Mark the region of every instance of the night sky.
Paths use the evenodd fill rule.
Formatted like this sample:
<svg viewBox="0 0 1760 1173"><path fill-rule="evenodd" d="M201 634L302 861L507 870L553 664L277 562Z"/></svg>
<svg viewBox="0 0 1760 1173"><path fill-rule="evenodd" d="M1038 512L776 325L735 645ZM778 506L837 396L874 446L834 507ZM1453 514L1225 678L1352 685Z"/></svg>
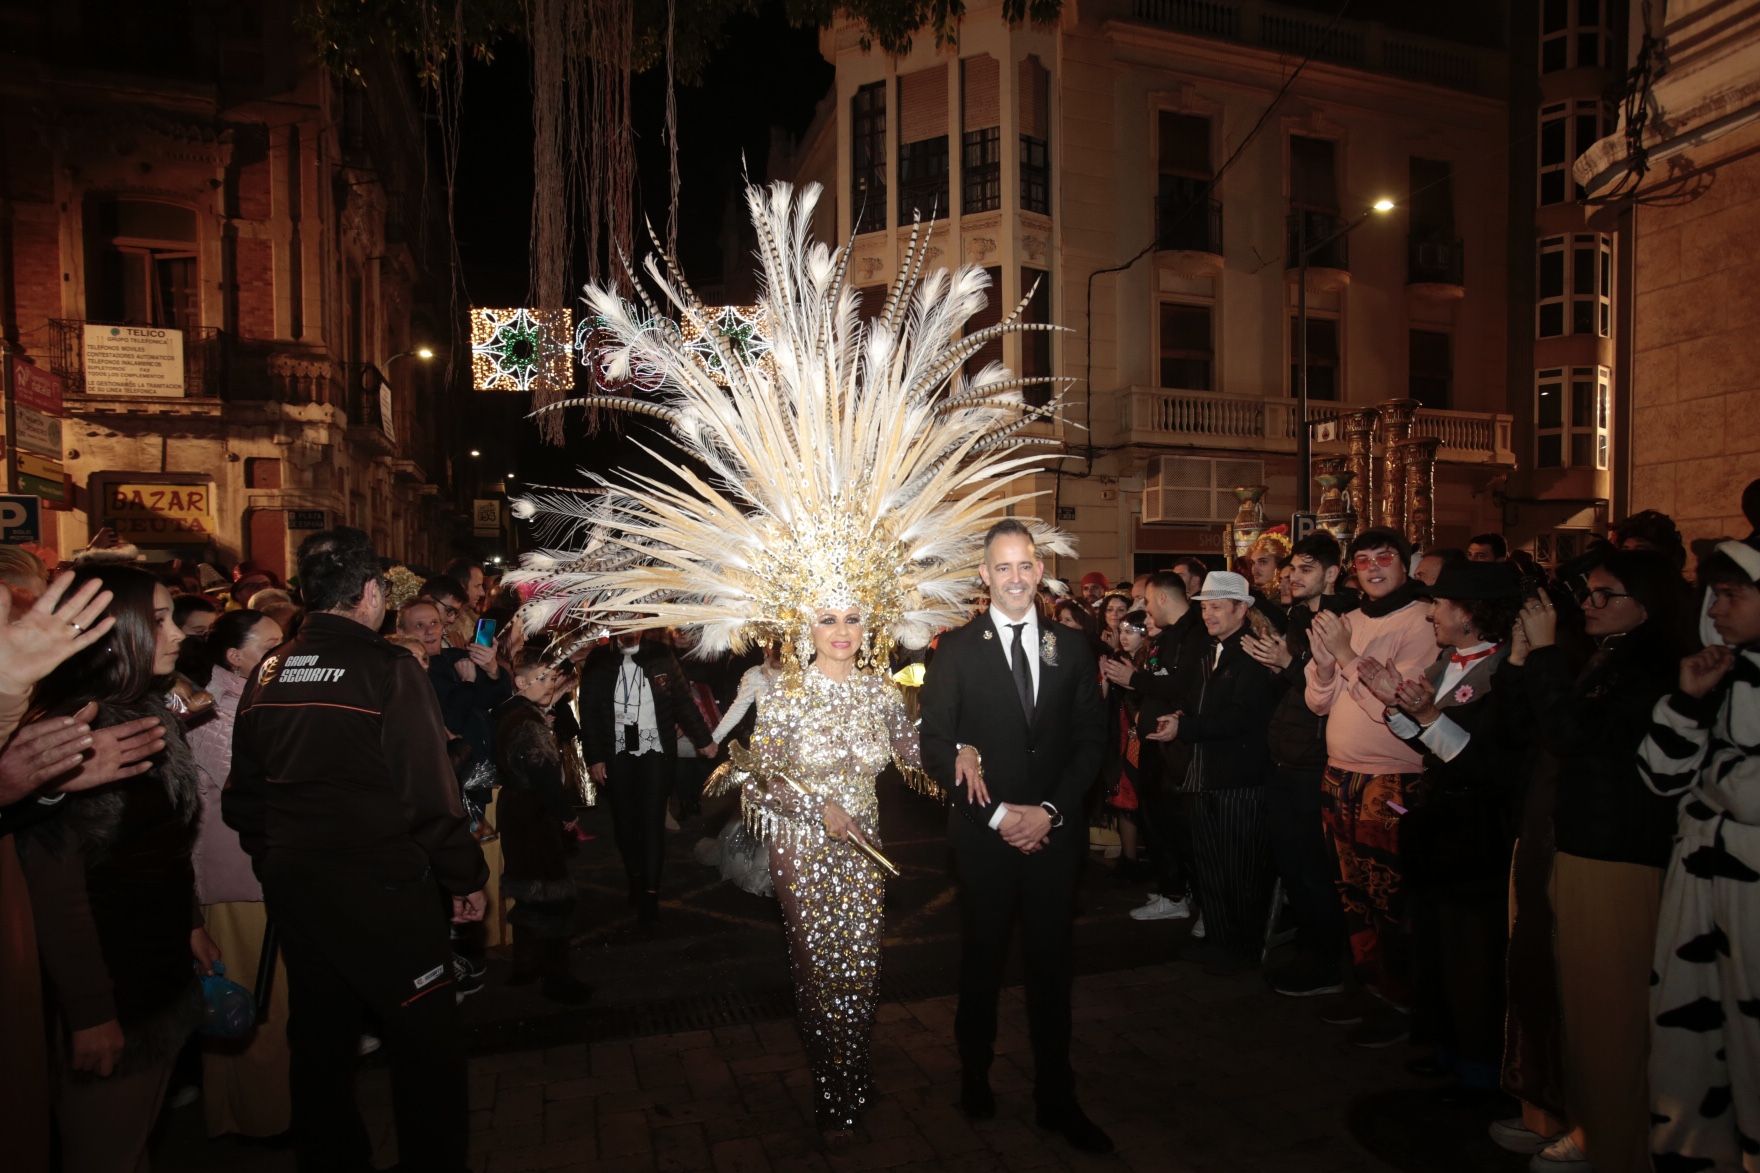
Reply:
<svg viewBox="0 0 1760 1173"><path fill-rule="evenodd" d="M818 54L816 32L789 27L777 3L767 3L757 15L737 18L699 85L678 87L681 185L679 247L685 271L699 291L722 280L723 246L720 238L728 201L740 195L742 155L754 179L765 177L773 127L798 138L832 81L832 69ZM520 44L499 47L493 64L469 66L464 89L456 227L470 302L480 305L520 305L528 301L532 185L530 60ZM603 467L637 458L626 438L650 431L644 423L630 422L618 433L590 437L571 419L568 445L559 449L539 443L533 425L520 417L522 397L480 397L485 471L493 481L504 471L517 471L526 482L580 484L579 466ZM633 98L641 197L636 217L648 216L663 235L669 199L664 127L665 78L663 68L634 79ZM638 226L638 251L648 251ZM575 268L584 276L584 259Z"/></svg>

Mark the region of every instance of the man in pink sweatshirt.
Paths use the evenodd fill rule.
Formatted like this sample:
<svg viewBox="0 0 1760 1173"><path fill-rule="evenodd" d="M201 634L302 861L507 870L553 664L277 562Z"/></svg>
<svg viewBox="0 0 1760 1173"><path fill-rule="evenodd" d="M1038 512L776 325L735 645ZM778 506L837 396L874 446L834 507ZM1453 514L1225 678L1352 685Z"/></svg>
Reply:
<svg viewBox="0 0 1760 1173"><path fill-rule="evenodd" d="M1333 1021L1359 1023L1351 1040L1363 1046L1387 1046L1406 1038L1412 979L1404 869L1399 850L1399 821L1421 776L1421 756L1386 727L1385 706L1358 677L1361 664L1369 660L1394 667L1402 677L1416 678L1438 655L1427 604L1407 575L1411 549L1405 537L1391 528L1369 528L1354 537L1348 551L1364 600L1359 610L1342 615L1316 614L1311 630L1312 659L1306 668L1305 703L1317 714L1326 716L1327 767L1323 779L1322 815L1340 866L1339 890L1359 980L1398 1013L1382 1013L1365 1021L1349 1010Z"/></svg>

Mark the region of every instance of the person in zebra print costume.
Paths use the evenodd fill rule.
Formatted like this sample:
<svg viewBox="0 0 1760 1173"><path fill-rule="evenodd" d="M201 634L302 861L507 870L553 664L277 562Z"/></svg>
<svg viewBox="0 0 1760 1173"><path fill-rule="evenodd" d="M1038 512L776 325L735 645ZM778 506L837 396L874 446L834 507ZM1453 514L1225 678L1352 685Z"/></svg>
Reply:
<svg viewBox="0 0 1760 1173"><path fill-rule="evenodd" d="M1660 795L1681 794L1677 837L1667 873L1656 944L1651 1000L1653 1031L1649 1063L1654 1168L1660 1173L1694 1170L1739 1170L1760 1173L1760 756L1760 540L1723 541L1700 564L1698 579L1707 592L1702 628L1707 647L1682 661L1678 689L1657 703L1649 736L1640 748L1640 766L1647 785Z"/></svg>

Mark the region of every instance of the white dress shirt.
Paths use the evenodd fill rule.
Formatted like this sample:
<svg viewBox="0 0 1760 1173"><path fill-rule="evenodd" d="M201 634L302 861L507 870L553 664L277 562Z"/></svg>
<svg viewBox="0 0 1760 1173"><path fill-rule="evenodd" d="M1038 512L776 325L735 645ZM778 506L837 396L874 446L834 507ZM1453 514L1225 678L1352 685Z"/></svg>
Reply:
<svg viewBox="0 0 1760 1173"><path fill-rule="evenodd" d="M1013 658L1014 631L1011 625L1016 622L1025 622L1020 635L1032 682L1033 696L1036 703L1040 679L1039 643L1040 639L1037 606L1030 606L1022 621L1011 620L993 604L988 613L1004 651L1011 673L1014 669ZM991 829L997 829L1009 811L999 803L989 822Z"/></svg>
<svg viewBox="0 0 1760 1173"><path fill-rule="evenodd" d="M1023 620L1025 625L1021 633L1022 645L1026 654L1033 687L1033 696L1036 703L1040 676L1039 646L1040 637L1037 606L1029 608ZM1014 668L1012 656L1014 633L1011 625L1018 621L1011 620L993 604L988 613L1002 644L1011 672Z"/></svg>
<svg viewBox="0 0 1760 1173"><path fill-rule="evenodd" d="M1422 728L1404 712L1393 713L1387 717L1388 728L1402 739L1415 736L1443 762L1450 762L1469 744L1470 735L1447 716L1445 711L1430 726ZM1461 681L1485 656L1476 653L1489 653L1497 645L1483 641L1470 647L1451 649L1451 656L1471 657L1465 664L1451 660L1437 684L1433 699L1439 700L1455 689Z"/></svg>

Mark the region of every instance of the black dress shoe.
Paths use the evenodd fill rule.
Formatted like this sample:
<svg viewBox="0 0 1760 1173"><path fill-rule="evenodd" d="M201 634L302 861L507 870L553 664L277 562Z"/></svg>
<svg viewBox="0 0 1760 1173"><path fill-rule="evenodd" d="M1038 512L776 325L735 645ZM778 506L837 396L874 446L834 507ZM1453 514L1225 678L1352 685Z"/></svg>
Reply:
<svg viewBox="0 0 1760 1173"><path fill-rule="evenodd" d="M959 1106L966 1117L975 1120L986 1120L994 1118L996 1111L995 1099L986 1076L967 1077L962 1078L962 1090L959 1101Z"/></svg>
<svg viewBox="0 0 1760 1173"><path fill-rule="evenodd" d="M1059 1112L1041 1108L1037 1113L1036 1122L1040 1128L1059 1133L1072 1147L1081 1152L1098 1155L1112 1153L1115 1146L1108 1134L1086 1116L1079 1106L1072 1104Z"/></svg>

